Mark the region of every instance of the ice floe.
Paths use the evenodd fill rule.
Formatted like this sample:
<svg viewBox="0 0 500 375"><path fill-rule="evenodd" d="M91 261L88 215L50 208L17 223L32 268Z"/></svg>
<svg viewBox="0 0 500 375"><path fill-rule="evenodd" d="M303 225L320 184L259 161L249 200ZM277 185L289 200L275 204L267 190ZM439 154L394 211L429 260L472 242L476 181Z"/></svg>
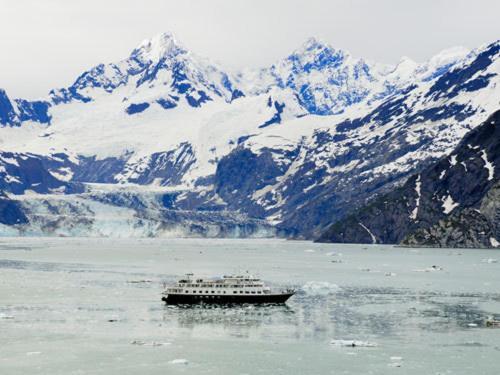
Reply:
<svg viewBox="0 0 500 375"><path fill-rule="evenodd" d="M186 359L176 359L172 360L168 363L175 364L179 364L186 365L190 362Z"/></svg>
<svg viewBox="0 0 500 375"><path fill-rule="evenodd" d="M171 343L169 342L157 342L155 341L147 342L140 340L134 340L130 343L133 345L146 346L164 346L171 345Z"/></svg>
<svg viewBox="0 0 500 375"><path fill-rule="evenodd" d="M335 339L332 339L330 342L331 345L338 347L376 347L379 346L375 343L366 341L356 340Z"/></svg>
<svg viewBox="0 0 500 375"><path fill-rule="evenodd" d="M422 269L417 269L413 271L415 272L427 272L442 271L443 269L442 267L435 265L431 265L433 266Z"/></svg>
<svg viewBox="0 0 500 375"><path fill-rule="evenodd" d="M399 356L391 356L390 359L390 363L387 365L390 367L402 367L402 362L403 358Z"/></svg>
<svg viewBox="0 0 500 375"><path fill-rule="evenodd" d="M338 292L341 288L337 285L332 283L327 282L315 281L310 281L302 286L301 290L305 292L306 294L316 296L324 296L329 294Z"/></svg>
<svg viewBox="0 0 500 375"><path fill-rule="evenodd" d="M499 260L492 258L486 258L488 259L483 259L482 262L485 263L491 264L499 262L497 261Z"/></svg>
<svg viewBox="0 0 500 375"><path fill-rule="evenodd" d="M128 281L126 282L128 283L152 283L152 280L130 280Z"/></svg>

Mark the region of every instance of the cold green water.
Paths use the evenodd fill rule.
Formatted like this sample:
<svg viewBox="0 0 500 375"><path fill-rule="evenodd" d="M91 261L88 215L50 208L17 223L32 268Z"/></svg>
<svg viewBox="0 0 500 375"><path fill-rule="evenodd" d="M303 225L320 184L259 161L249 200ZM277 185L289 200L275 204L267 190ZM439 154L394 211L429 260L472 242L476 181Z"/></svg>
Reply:
<svg viewBox="0 0 500 375"><path fill-rule="evenodd" d="M500 262L500 252L491 250L410 249L381 246L317 244L276 240L172 240L4 238L0 242L0 374L316 374L500 374L500 329L484 327L484 320L490 315L500 316ZM261 306L191 308L165 307L160 300L163 281L172 282L187 272L215 276L244 270L257 274L270 284L295 286L300 291L283 306ZM331 340L357 340L377 345L373 347L341 347L331 344Z"/></svg>

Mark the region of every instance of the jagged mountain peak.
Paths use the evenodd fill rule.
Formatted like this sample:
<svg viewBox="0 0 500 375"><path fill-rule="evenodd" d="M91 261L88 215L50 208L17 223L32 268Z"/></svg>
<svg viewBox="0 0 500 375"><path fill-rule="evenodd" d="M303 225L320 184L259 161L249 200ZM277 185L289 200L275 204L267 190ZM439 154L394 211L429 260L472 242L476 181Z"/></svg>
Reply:
<svg viewBox="0 0 500 375"><path fill-rule="evenodd" d="M316 52L316 53L323 50L334 50L334 48L327 42L323 39L316 37L312 36L308 38L307 38L303 44L298 48L294 51L294 53L299 54L303 54L307 53Z"/></svg>
<svg viewBox="0 0 500 375"><path fill-rule="evenodd" d="M157 61L161 59L161 58L174 57L178 55L187 53L187 51L176 39L172 33L168 32L163 32L149 39L146 39L141 42L138 47L133 50L131 56L140 58L142 60Z"/></svg>
<svg viewBox="0 0 500 375"><path fill-rule="evenodd" d="M350 54L340 49L336 49L324 40L314 37L310 37L298 48L293 51L290 55L279 63L276 65L286 65L290 63L307 71L312 70L322 70L330 67L337 68Z"/></svg>
<svg viewBox="0 0 500 375"><path fill-rule="evenodd" d="M128 88L121 92L118 99L123 102L132 102L126 106L126 113L133 114L144 111L154 103L158 104L165 109L175 108L181 102L186 102L193 107L199 107L204 103L218 97L228 102L244 94L234 86L232 78L219 67L207 59L190 52L169 32L164 32L143 41L134 49L128 57L118 62L97 65L79 76L71 87L51 91L49 95L53 104L68 103L73 101L88 102L93 101L102 94L113 94L119 86Z"/></svg>
<svg viewBox="0 0 500 375"><path fill-rule="evenodd" d="M430 58L428 62L433 65L443 65L447 63L453 62L466 57L471 51L470 49L463 46L453 46L455 47L446 48Z"/></svg>

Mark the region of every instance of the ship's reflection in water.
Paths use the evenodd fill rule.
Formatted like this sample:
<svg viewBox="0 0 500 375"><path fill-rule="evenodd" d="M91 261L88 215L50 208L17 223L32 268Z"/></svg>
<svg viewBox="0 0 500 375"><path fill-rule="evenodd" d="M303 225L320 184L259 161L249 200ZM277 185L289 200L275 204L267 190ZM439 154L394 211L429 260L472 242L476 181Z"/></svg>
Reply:
<svg viewBox="0 0 500 375"><path fill-rule="evenodd" d="M328 340L334 337L400 337L420 331L446 330L466 329L471 322L481 323L488 313L477 308L477 301L489 301L496 296L484 294L466 295L461 296L430 292L416 293L405 289L389 288L354 288L341 289L322 295L313 295L300 291L285 304L277 305L199 305L165 306L163 313L163 326L192 336L203 335L264 338L268 337L296 340L311 339L316 340Z"/></svg>
<svg viewBox="0 0 500 375"><path fill-rule="evenodd" d="M288 305L282 304L278 305L202 305L166 306L163 316L164 326L168 328L174 328L179 331L185 330L191 336L203 335L208 334L213 337L261 337L265 335L266 330L278 331L289 332L299 325L298 317L293 308Z"/></svg>

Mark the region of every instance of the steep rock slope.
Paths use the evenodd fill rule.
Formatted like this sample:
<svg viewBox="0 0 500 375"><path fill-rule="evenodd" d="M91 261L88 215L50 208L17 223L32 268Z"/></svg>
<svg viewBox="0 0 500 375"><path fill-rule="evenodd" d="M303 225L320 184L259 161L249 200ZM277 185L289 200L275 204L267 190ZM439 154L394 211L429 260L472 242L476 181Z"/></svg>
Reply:
<svg viewBox="0 0 500 375"><path fill-rule="evenodd" d="M438 223L428 228L420 229L404 238L401 244L413 246L450 247L479 248L500 247L500 211L500 184L498 181L490 189L481 201L480 209L472 208L467 208L454 212L448 217L439 221Z"/></svg>
<svg viewBox="0 0 500 375"><path fill-rule="evenodd" d="M50 124L51 117L48 112L50 105L50 103L46 101L30 101L21 99L17 99L12 101L4 90L0 88L0 126L20 126L23 122L30 121L45 124Z"/></svg>
<svg viewBox="0 0 500 375"><path fill-rule="evenodd" d="M0 224L5 225L18 225L27 224L28 221L18 203L12 200L4 193L0 191Z"/></svg>
<svg viewBox="0 0 500 375"><path fill-rule="evenodd" d="M404 244L458 247L487 247L497 244L499 219L498 204L498 183L500 176L500 111L496 111L481 125L468 133L451 154L409 178L403 186L388 194L380 196L368 205L334 224L319 237L319 242L398 243L404 240Z"/></svg>

